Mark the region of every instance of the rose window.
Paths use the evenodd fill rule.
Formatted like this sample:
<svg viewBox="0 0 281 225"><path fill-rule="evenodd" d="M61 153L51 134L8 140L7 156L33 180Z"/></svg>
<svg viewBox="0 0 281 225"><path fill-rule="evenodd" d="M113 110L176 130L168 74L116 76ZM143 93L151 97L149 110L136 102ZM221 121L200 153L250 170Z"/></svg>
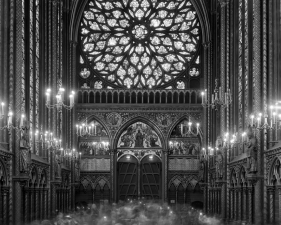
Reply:
<svg viewBox="0 0 281 225"><path fill-rule="evenodd" d="M167 86L176 79L185 75L190 76L189 71L197 56L201 39L199 19L194 8L189 0L168 0L164 1L150 0L90 0L86 7L81 21L80 34L82 57L94 73L96 75L116 87L139 88L155 88Z"/></svg>

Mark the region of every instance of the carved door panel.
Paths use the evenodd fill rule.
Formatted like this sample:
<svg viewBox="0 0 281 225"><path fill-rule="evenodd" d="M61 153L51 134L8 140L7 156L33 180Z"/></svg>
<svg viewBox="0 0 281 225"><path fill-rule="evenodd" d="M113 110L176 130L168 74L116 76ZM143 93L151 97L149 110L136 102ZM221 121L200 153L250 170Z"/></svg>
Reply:
<svg viewBox="0 0 281 225"><path fill-rule="evenodd" d="M136 158L132 157L128 158L124 156L118 161L117 166L117 172L118 192L118 200L137 199L138 197L138 162Z"/></svg>
<svg viewBox="0 0 281 225"><path fill-rule="evenodd" d="M149 199L160 199L161 197L161 162L159 158L155 156L151 155L145 157L141 160L140 167L140 193L142 198Z"/></svg>
<svg viewBox="0 0 281 225"><path fill-rule="evenodd" d="M149 199L161 199L161 163L160 159L156 156L148 155L143 158L140 163L134 156L125 155L119 159L117 165L117 171L118 193L118 200L138 199L142 198Z"/></svg>

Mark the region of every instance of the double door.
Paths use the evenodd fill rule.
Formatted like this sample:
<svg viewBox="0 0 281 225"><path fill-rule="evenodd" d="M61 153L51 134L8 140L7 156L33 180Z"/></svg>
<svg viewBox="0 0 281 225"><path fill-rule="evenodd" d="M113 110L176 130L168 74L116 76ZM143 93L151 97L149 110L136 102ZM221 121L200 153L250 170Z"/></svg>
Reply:
<svg viewBox="0 0 281 225"><path fill-rule="evenodd" d="M118 201L119 200L125 201L131 199L152 199L156 200L161 198L161 166L162 168L161 160L155 155L145 155L140 161L132 155L124 155L118 160L117 165Z"/></svg>

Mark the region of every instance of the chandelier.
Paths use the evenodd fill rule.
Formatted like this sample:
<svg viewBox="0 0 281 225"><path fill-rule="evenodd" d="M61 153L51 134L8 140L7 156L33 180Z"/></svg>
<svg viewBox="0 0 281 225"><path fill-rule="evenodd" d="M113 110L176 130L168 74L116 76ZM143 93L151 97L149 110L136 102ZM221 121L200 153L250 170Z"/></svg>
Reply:
<svg viewBox="0 0 281 225"><path fill-rule="evenodd" d="M77 123L76 128L76 133L78 137L81 136L79 137L90 136L95 136L96 134L96 124L93 122L92 121L89 125L87 122L87 118L86 121L86 122L79 125Z"/></svg>
<svg viewBox="0 0 281 225"><path fill-rule="evenodd" d="M196 136L200 134L200 124L198 123L196 123L196 132L194 126L192 126L193 124L189 119L188 125L188 129L186 133L184 135L189 137L190 136ZM182 126L181 125L181 130L182 130ZM182 125L184 124L180 124Z"/></svg>
<svg viewBox="0 0 281 225"><path fill-rule="evenodd" d="M46 107L49 108L57 108L60 113L62 110L62 108L64 108L68 110L71 110L73 108L74 104L74 98L75 92L73 91L71 91L71 94L69 96L70 100L70 104L69 106L65 104L64 103L64 97L65 89L61 87L60 87L58 92L56 96L56 104L51 105L51 90L49 87L46 91Z"/></svg>
<svg viewBox="0 0 281 225"><path fill-rule="evenodd" d="M255 129L260 130L274 130L276 131L281 130L281 105L280 107L281 101L277 101L275 105L271 105L269 108L270 111L271 112L262 114L263 113L259 113L255 116L253 113L250 117L250 126Z"/></svg>
<svg viewBox="0 0 281 225"><path fill-rule="evenodd" d="M1 102L0 117L1 120L5 118L7 119L7 124L5 126L1 127L0 126L0 130L2 130L6 129L10 131L13 130L21 130L21 127L22 129L24 123L25 115L22 115L20 121L20 126L18 127L13 125L13 112L11 111L9 111L7 115L5 115L5 111L4 109L5 103L3 102Z"/></svg>
<svg viewBox="0 0 281 225"><path fill-rule="evenodd" d="M213 109L217 110L221 107L225 108L232 103L232 99L230 89L228 89L223 95L222 88L220 87L218 87L218 79L215 79L215 87L213 95L212 93L211 103L207 98L207 90L201 93L202 97L202 106L205 108L211 107Z"/></svg>

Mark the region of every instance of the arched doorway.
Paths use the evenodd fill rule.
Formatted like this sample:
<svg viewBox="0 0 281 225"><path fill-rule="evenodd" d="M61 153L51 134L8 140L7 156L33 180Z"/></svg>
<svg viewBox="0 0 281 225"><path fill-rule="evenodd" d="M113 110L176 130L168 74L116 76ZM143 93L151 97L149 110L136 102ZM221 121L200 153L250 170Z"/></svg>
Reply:
<svg viewBox="0 0 281 225"><path fill-rule="evenodd" d="M162 162L161 158L162 152L162 144L159 135L153 128L153 127L143 122L138 121L127 126L120 134L117 144L117 171L116 175L117 181L117 200L139 199L141 198L159 200L162 196L162 187L161 189L162 181Z"/></svg>
<svg viewBox="0 0 281 225"><path fill-rule="evenodd" d="M157 200L161 198L161 190L162 178L161 180L162 172L162 163L159 157L155 154L148 154L139 159L133 155L129 154L124 154L118 159L117 166L117 172L118 192L117 199L123 201L133 199L142 199Z"/></svg>

